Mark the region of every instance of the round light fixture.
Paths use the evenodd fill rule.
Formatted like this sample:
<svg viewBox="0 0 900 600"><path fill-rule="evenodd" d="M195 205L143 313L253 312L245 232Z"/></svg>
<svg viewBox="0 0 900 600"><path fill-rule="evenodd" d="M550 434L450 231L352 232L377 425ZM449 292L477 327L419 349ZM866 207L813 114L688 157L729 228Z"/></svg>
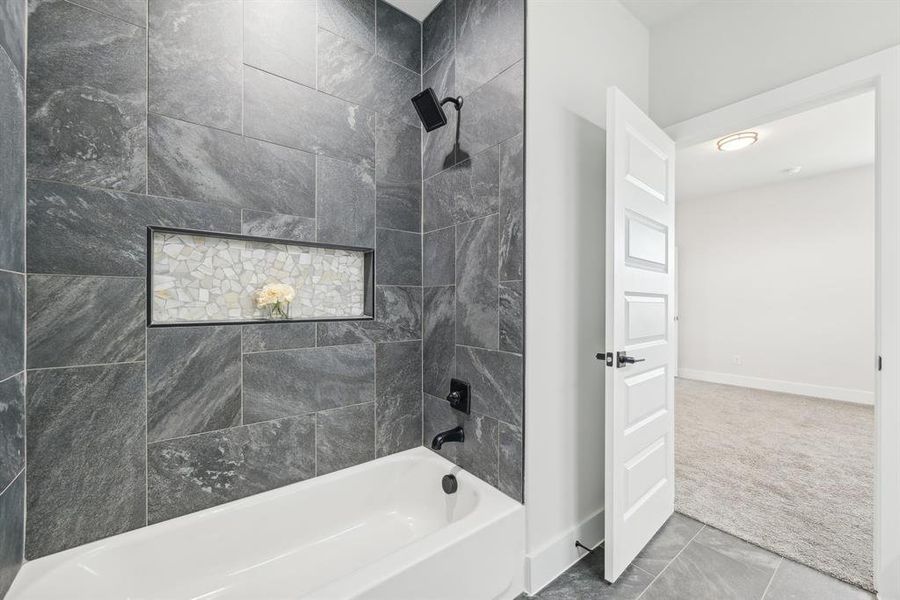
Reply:
<svg viewBox="0 0 900 600"><path fill-rule="evenodd" d="M718 140L716 144L719 151L729 152L739 150L747 147L755 143L758 139L758 133L754 131L745 131L726 136Z"/></svg>

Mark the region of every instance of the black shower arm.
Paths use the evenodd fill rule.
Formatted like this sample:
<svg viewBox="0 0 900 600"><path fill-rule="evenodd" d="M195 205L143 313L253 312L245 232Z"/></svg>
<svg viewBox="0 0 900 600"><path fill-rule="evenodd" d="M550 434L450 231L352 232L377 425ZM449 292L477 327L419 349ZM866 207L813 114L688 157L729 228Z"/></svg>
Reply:
<svg viewBox="0 0 900 600"><path fill-rule="evenodd" d="M464 97L460 96L455 98L451 97L447 97L441 100L440 104L443 105L449 102L453 104L458 112L463 104L463 98Z"/></svg>

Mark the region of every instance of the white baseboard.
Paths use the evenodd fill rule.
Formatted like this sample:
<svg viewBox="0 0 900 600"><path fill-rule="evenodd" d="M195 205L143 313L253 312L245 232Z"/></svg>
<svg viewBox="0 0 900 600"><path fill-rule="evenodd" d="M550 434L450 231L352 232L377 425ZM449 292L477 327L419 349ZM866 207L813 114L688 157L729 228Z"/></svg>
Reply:
<svg viewBox="0 0 900 600"><path fill-rule="evenodd" d="M602 508L572 528L534 552L527 553L525 563L525 584L526 592L530 595L534 595L584 556L584 551L575 548L575 541L579 540L586 546L593 548L600 544L604 538L604 511Z"/></svg>
<svg viewBox="0 0 900 600"><path fill-rule="evenodd" d="M778 380L691 369L678 369L678 376L683 378L750 388L835 400L859 404L874 405L874 393L863 390L852 389Z"/></svg>

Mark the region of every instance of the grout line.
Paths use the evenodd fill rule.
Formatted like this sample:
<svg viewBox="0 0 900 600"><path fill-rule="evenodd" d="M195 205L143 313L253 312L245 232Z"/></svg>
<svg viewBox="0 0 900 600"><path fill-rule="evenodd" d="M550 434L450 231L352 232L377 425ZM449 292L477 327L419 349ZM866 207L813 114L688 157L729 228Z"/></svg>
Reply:
<svg viewBox="0 0 900 600"><path fill-rule="evenodd" d="M26 466L23 466L11 479L9 483L0 491L0 496L6 493L19 477L23 475L26 471Z"/></svg>
<svg viewBox="0 0 900 600"><path fill-rule="evenodd" d="M8 376L0 381L0 384L4 383L20 376L24 376L26 372L24 368Z"/></svg>
<svg viewBox="0 0 900 600"><path fill-rule="evenodd" d="M766 587L763 592L762 597L761 595L760 600L764 600L774 580L779 568L781 567L784 561L784 557L779 557L779 561L774 570Z"/></svg>
<svg viewBox="0 0 900 600"><path fill-rule="evenodd" d="M681 554L694 540L707 526L704 524L679 551L653 579L635 600L640 600L644 595L653 585L667 570Z"/></svg>
<svg viewBox="0 0 900 600"><path fill-rule="evenodd" d="M75 0L64 0L69 4L76 6L84 10L127 24L140 29L149 29L149 21L147 25L140 25L132 22L125 19L84 5Z"/></svg>
<svg viewBox="0 0 900 600"><path fill-rule="evenodd" d="M28 372L44 371L61 370L68 369L89 368L104 367L124 365L135 365L144 364L147 360L142 360L140 361L128 361L105 363L82 364L59 366L47 367L27 368Z"/></svg>

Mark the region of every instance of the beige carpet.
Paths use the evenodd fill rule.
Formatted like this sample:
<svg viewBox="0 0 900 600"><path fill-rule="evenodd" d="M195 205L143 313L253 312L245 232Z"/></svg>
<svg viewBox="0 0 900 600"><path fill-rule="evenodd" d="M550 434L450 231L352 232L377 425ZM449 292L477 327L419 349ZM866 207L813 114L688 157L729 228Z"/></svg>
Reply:
<svg viewBox="0 0 900 600"><path fill-rule="evenodd" d="M680 379L676 379L676 510L710 525L809 566L873 591L873 549L874 408L814 398Z"/></svg>

